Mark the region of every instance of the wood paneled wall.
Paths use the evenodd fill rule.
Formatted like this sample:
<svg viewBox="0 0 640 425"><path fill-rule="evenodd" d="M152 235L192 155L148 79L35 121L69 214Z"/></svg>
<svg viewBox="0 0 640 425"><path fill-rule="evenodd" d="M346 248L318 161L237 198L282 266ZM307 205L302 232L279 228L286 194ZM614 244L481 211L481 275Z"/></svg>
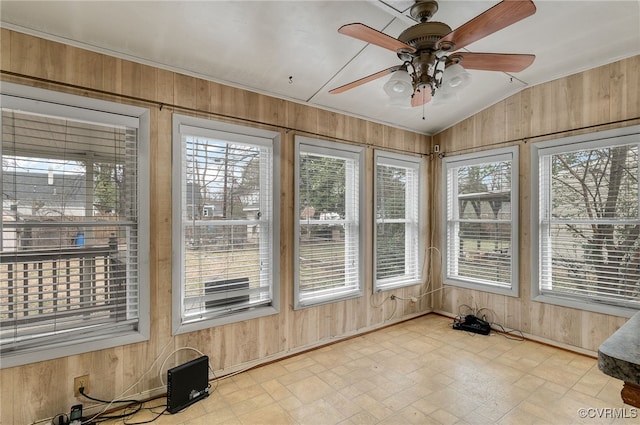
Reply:
<svg viewBox="0 0 640 425"><path fill-rule="evenodd" d="M380 327L429 311L427 296L417 303L388 300L389 293L372 295L372 217L366 223L366 288L364 297L297 311L292 310L293 284L293 221L298 216L293 210L294 135L302 134L366 145L366 210L373 211L373 149L377 147L421 154L429 150L430 137L246 91L3 29L0 33L2 80L54 90L146 107L151 110L150 249L151 336L148 342L124 346L7 369L0 370L0 424L25 424L51 417L78 402L73 396L73 377L90 374L92 396L107 399L116 397L133 385L129 396L149 394L160 387L159 369L167 355L181 347L193 347L209 355L217 374L229 372ZM171 190L171 174L172 112L274 129L281 132L281 301L281 314L171 337ZM393 292L399 297L408 298L419 295L422 288L412 287ZM429 234L427 222L422 232ZM427 174L430 161L425 159ZM175 363L168 361L164 369ZM426 200L424 210L430 210Z"/></svg>
<svg viewBox="0 0 640 425"><path fill-rule="evenodd" d="M527 89L431 138L292 102L274 98L2 29L0 33L2 80L147 107L151 110L151 188L151 336L150 341L7 369L0 370L0 424L25 424L52 416L74 405L72 377L90 373L92 393L103 398L116 397L133 385L130 395L146 394L160 387L159 368L165 357L179 347L191 346L208 354L216 371L228 372L362 332L434 309L455 315L461 303L490 309L497 313L497 322L541 339L579 349L593 351L627 319L530 301L530 144L556 137L640 123L640 57L635 57ZM293 254L293 191L294 134L312 135L366 145L367 188L373 187L373 148L377 147L419 153L430 152L430 143L438 144L446 155L515 144L520 145L520 298L449 287L415 304L387 300L389 293L372 295L372 218L368 217L366 252L366 295L362 298L296 311L292 310ZM171 194L167 189L171 182L171 116L173 112L281 130L281 314L213 328L175 337L171 337ZM440 160L424 160L430 177L426 186L430 195L423 210L435 212L429 219L434 229L423 229L433 247L441 248L439 208L430 208L430 204L440 205ZM428 249L424 257L432 259L431 284L442 289L437 251ZM422 288L410 288L395 292L399 297L417 296ZM373 207L372 192L368 189L366 202L369 210Z"/></svg>
<svg viewBox="0 0 640 425"><path fill-rule="evenodd" d="M505 146L519 145L520 156L519 197L520 206L519 253L519 276L520 294L518 298L442 285L442 278L436 284L443 290L434 297L434 310L456 315L461 305L492 309L496 314L495 321L506 327L520 330L531 337L579 351L595 353L600 344L625 322L626 318L563 307L531 301L531 241L530 237L531 185L530 146L535 143L556 138L639 124L640 120L640 55L527 89L434 136L433 143L439 144L442 152L449 156ZM441 160L435 160L432 167L433 189L432 198L437 205L442 196ZM442 246L440 209L436 207L432 222L434 226L434 243Z"/></svg>

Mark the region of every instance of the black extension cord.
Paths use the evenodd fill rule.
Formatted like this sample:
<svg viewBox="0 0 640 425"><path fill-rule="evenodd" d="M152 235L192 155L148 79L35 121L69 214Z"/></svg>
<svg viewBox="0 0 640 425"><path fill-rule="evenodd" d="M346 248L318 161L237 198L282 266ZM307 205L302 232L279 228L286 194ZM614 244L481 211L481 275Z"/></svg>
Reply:
<svg viewBox="0 0 640 425"><path fill-rule="evenodd" d="M112 419L123 419L123 423L129 425L144 424L153 422L156 420L166 412L166 405L162 412L152 419L147 421L130 423L126 422L126 419L134 415L143 409L144 402L137 400L104 400L93 397L86 394L83 387L79 387L79 393L84 397L93 401L109 405L117 403L128 403L127 405L121 408L117 408L123 410L125 413L118 415L104 415L102 413L92 417L90 422L82 422L82 425L93 425ZM134 409L128 413L127 409ZM155 399L154 397L147 402Z"/></svg>
<svg viewBox="0 0 640 425"><path fill-rule="evenodd" d="M464 320L459 320L455 321L452 327L453 329L465 331L485 335L489 335L491 330L491 325L487 322L470 314L465 316Z"/></svg>

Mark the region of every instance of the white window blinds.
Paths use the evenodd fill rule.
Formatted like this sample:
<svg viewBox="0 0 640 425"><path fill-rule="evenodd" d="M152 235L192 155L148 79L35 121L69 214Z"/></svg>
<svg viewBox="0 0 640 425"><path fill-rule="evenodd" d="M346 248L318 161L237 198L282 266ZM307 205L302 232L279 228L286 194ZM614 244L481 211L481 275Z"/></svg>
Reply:
<svg viewBox="0 0 640 425"><path fill-rule="evenodd" d="M376 151L375 202L376 220L375 233L375 272L374 291L387 289L420 283L420 247L419 224L420 186L420 159L414 157Z"/></svg>
<svg viewBox="0 0 640 425"><path fill-rule="evenodd" d="M300 307L361 295L360 224L360 198L362 149L336 144L329 144L297 137L296 191L296 203L299 219L297 223L296 306Z"/></svg>
<svg viewBox="0 0 640 425"><path fill-rule="evenodd" d="M517 296L516 278L517 252L517 149L505 149L464 156L445 158L445 176L447 200L446 209L446 276L452 283L478 285L485 289Z"/></svg>
<svg viewBox="0 0 640 425"><path fill-rule="evenodd" d="M544 295L552 295L587 302L594 302L626 307L640 308L640 245L639 182L640 170L638 160L639 145L637 135L594 142L587 142L539 150L540 189L539 220L540 261L539 268L539 292Z"/></svg>
<svg viewBox="0 0 640 425"><path fill-rule="evenodd" d="M138 190L138 129L132 126L76 120L64 116L46 115L2 108L2 173L1 178L3 210L0 271L0 333L2 354L33 350L51 345L111 336L137 330L139 325L140 293ZM63 114L73 108L53 105L52 110ZM105 121L110 122L119 120L105 113ZM91 111L98 120L101 114Z"/></svg>
<svg viewBox="0 0 640 425"><path fill-rule="evenodd" d="M179 124L181 161L180 195L181 203L179 235L182 245L180 251L180 325L228 316L248 311L260 306L272 306L274 302L273 277L274 256L272 243L274 215L273 184L274 165L272 139Z"/></svg>

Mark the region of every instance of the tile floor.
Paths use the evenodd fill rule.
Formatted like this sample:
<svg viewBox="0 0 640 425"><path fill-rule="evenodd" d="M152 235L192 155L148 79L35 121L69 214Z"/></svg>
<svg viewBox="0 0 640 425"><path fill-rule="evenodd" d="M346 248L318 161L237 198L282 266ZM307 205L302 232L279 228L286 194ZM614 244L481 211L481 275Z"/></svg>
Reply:
<svg viewBox="0 0 640 425"><path fill-rule="evenodd" d="M533 342L510 340L499 334L477 335L451 329L451 319L431 314L425 316L248 371L220 381L209 397L174 415L163 415L153 423L174 425L255 424L345 424L606 424L640 424L640 410L624 404L620 400L621 381L608 377L599 371L595 359ZM127 419L127 423L142 422L155 416L148 410ZM165 400L159 399L151 403L160 404Z"/></svg>

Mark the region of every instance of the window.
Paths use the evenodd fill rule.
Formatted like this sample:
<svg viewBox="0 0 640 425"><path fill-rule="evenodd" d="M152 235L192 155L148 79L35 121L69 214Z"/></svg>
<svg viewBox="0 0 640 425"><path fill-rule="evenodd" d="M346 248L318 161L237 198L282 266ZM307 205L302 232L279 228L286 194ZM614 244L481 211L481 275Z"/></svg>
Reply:
<svg viewBox="0 0 640 425"><path fill-rule="evenodd" d="M173 237L177 244L174 254L173 333L187 332L229 322L245 320L278 312L279 300L277 280L279 268L279 221L274 194L279 194L278 140L279 133L184 116L174 115L174 210Z"/></svg>
<svg viewBox="0 0 640 425"><path fill-rule="evenodd" d="M446 231L445 248L446 283L459 286L512 296L518 296L517 272L518 230L518 148L514 147L444 158L443 165L446 200L445 227Z"/></svg>
<svg viewBox="0 0 640 425"><path fill-rule="evenodd" d="M296 208L300 218L296 222L295 307L300 308L362 295L362 263L361 206L361 185L363 181L363 148L300 137L296 137L296 164L295 168Z"/></svg>
<svg viewBox="0 0 640 425"><path fill-rule="evenodd" d="M2 106L2 219L0 274L0 340L3 368L140 341L148 339L148 196L138 189L148 186L147 158L149 114L144 109L3 83Z"/></svg>
<svg viewBox="0 0 640 425"><path fill-rule="evenodd" d="M378 291L421 283L420 254L421 250L419 217L420 195L420 158L411 156L376 151L375 204L376 220L375 231L375 270L374 291Z"/></svg>
<svg viewBox="0 0 640 425"><path fill-rule="evenodd" d="M640 212L639 179L640 173L638 154L640 147L640 126L574 137L538 144L532 147L533 171L539 173L532 198L539 200L533 213L534 252L538 255L534 267L534 295L537 300L602 312L617 314L626 309L640 309Z"/></svg>

